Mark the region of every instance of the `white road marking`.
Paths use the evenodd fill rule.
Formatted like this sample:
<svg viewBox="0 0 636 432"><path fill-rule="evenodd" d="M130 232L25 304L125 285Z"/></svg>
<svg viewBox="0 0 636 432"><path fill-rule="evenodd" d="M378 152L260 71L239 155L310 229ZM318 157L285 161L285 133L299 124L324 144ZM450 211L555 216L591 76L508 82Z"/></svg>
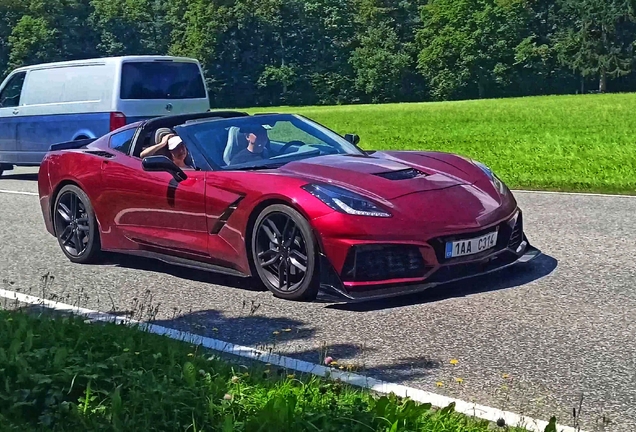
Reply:
<svg viewBox="0 0 636 432"><path fill-rule="evenodd" d="M0 297L29 304L44 306L59 311L64 311L88 317L92 321L104 321L122 324L138 324L148 332L169 337L176 340L182 340L194 345L200 345L212 350L267 363L295 371L312 374L334 380L338 379L351 385L361 387L378 393L387 394L393 393L402 397L408 397L416 402L429 403L436 407L446 407L451 403L455 403L455 411L470 416L495 422L499 419L504 419L506 425L523 427L532 432L543 432L548 422L497 409L444 396L418 389L371 378L358 374L336 370L321 365L295 359L219 340L148 323L121 317L102 312L61 303L7 290L0 289ZM584 432L579 429L565 426L557 425L557 432Z"/></svg>
<svg viewBox="0 0 636 432"><path fill-rule="evenodd" d="M512 194L521 193L530 193L543 194L562 195L585 196L605 197L628 198L636 198L636 190L635 195L617 194L590 193L586 192L571 192L553 191L531 190L515 190L511 189Z"/></svg>
<svg viewBox="0 0 636 432"><path fill-rule="evenodd" d="M0 189L0 193L15 194L24 195L39 196L39 194L34 192L21 191L17 191L7 190Z"/></svg>

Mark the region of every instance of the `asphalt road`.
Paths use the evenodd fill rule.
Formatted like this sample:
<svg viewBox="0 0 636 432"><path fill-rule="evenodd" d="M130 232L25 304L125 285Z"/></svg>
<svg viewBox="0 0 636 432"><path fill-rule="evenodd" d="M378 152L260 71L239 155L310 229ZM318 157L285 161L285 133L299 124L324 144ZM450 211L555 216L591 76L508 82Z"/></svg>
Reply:
<svg viewBox="0 0 636 432"><path fill-rule="evenodd" d="M636 263L636 198L549 194L522 192L516 194L523 209L528 238L546 254L528 267L509 270L476 280L401 299L348 307L287 302L250 288L244 281L165 265L145 259L111 256L105 265L85 266L71 264L60 251L55 239L45 231L36 196L0 193L0 280L6 288L105 311L152 311L160 324L259 348L273 347L279 352L317 363L323 349L342 363L356 365L371 376L545 419L555 413L560 423L572 425L572 407L577 407L583 394L581 426L586 430L628 431L636 429ZM0 190L37 192L37 176L34 170L19 169L0 177ZM611 423L600 429L603 417ZM292 329L274 336L274 330Z"/></svg>

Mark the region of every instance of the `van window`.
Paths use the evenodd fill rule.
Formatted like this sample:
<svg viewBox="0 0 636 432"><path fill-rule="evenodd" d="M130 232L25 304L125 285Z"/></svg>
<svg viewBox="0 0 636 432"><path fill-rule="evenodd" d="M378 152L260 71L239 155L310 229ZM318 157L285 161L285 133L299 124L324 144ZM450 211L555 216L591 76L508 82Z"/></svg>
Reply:
<svg viewBox="0 0 636 432"><path fill-rule="evenodd" d="M131 128L112 135L110 139L109 146L112 149L127 155L131 147L132 141L136 131L136 128Z"/></svg>
<svg viewBox="0 0 636 432"><path fill-rule="evenodd" d="M26 72L19 72L12 77L4 88L0 93L0 108L15 107L19 105L21 93L26 74Z"/></svg>
<svg viewBox="0 0 636 432"><path fill-rule="evenodd" d="M205 85L199 68L196 63L184 62L156 62L127 62L122 65L121 88L120 99L197 99L206 98Z"/></svg>

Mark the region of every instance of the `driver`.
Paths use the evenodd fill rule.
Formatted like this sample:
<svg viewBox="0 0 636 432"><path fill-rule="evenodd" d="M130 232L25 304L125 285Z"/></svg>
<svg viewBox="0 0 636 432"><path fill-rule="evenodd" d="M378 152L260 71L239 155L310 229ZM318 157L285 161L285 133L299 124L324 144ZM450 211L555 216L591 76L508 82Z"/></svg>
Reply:
<svg viewBox="0 0 636 432"><path fill-rule="evenodd" d="M265 146L268 141L268 137L266 129L259 125L254 126L248 126L240 129L241 133L245 133L248 144L246 148L236 154L231 160L231 164L240 164L255 161L262 160L267 157L264 154Z"/></svg>

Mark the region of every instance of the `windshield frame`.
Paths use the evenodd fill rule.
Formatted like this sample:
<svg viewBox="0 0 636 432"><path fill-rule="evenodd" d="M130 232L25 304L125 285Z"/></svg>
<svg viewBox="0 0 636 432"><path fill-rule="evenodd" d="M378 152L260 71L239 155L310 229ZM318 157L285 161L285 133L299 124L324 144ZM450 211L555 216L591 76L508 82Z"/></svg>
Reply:
<svg viewBox="0 0 636 432"><path fill-rule="evenodd" d="M193 146L197 148L197 153L205 159L211 171L240 171L248 169L275 169L292 161L305 160L316 156L309 155L305 157L293 158L294 153L289 153L290 158L282 157L278 159L263 159L263 163L256 163L252 162L227 166L221 166L211 159L206 148L194 135L194 131L205 125L209 124L214 127L221 127L239 125L247 123L260 122L264 124L273 124L278 121L287 121L293 124L299 121L305 123L311 128L315 129L317 137L323 141L334 141L346 151L340 155L349 155L365 157L369 157L365 151L348 141L342 136L323 125L302 115L291 113L276 113L272 114L257 114L248 116L218 119L207 119L191 123L185 123L178 125L174 129L189 147Z"/></svg>

